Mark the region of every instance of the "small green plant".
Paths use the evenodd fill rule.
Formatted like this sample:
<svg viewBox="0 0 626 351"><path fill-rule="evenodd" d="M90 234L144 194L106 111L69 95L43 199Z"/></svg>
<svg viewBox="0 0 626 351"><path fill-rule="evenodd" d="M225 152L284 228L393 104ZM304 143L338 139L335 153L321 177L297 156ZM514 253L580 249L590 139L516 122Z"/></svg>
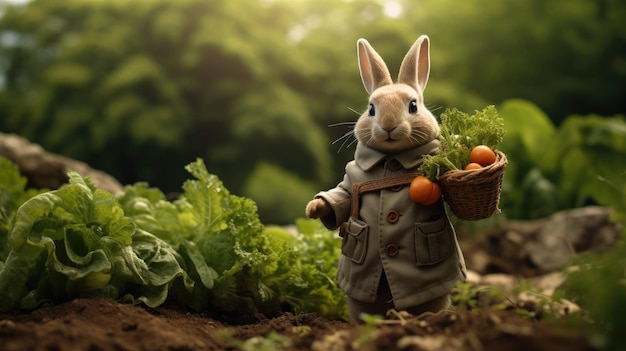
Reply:
<svg viewBox="0 0 626 351"><path fill-rule="evenodd" d="M617 182L601 179L611 187L615 197L619 199L615 204L612 219L622 224L621 238L612 249L605 253L590 252L574 257L562 288L563 296L571 299L580 305L593 322L589 337L592 346L604 350L626 350L626 335L624 331L624 323L626 323L626 207L626 189L616 185ZM626 179L626 173L622 173L622 180Z"/></svg>
<svg viewBox="0 0 626 351"><path fill-rule="evenodd" d="M359 337L353 341L352 346L355 350L361 349L363 345L365 345L375 338L375 330L376 326L384 320L384 317L380 315L374 315L363 313L359 317L364 323L361 328L361 332Z"/></svg>
<svg viewBox="0 0 626 351"><path fill-rule="evenodd" d="M501 290L494 286L488 285L478 285L466 282L458 282L451 292L452 304L460 309L471 311L475 311L483 309L502 310L510 307L513 303Z"/></svg>
<svg viewBox="0 0 626 351"><path fill-rule="evenodd" d="M514 310L519 314L526 317L544 319L553 319L562 317L570 313L568 303L564 299L564 295L562 290L558 289L551 294L547 294L535 286L529 281L525 279L520 279L514 292L524 306L522 307L519 306Z"/></svg>
<svg viewBox="0 0 626 351"><path fill-rule="evenodd" d="M237 339L229 332L225 330L217 332L217 336L229 345L237 348L243 351L279 351L286 350L290 347L292 342L290 338L275 331L270 331L266 336L257 336L244 340Z"/></svg>
<svg viewBox="0 0 626 351"><path fill-rule="evenodd" d="M589 329L589 339L594 347L604 350L626 350L626 335L623 327L626 322L626 233L624 233L620 242L612 251L603 254L591 253L584 254L574 260L574 267L567 277L563 287L564 294L582 307L593 323Z"/></svg>
<svg viewBox="0 0 626 351"><path fill-rule="evenodd" d="M473 284L465 282L458 282L451 292L451 297L453 305L457 306L462 309L471 310L475 309L477 305L476 292Z"/></svg>

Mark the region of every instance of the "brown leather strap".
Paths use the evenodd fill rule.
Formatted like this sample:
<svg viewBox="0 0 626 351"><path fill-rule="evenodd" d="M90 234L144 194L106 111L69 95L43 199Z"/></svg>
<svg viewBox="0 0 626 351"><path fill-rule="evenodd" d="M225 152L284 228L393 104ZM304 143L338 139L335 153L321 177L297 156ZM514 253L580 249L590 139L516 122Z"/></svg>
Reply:
<svg viewBox="0 0 626 351"><path fill-rule="evenodd" d="M360 195L366 192L368 192L410 184L415 177L419 175L418 173L409 173L407 174L402 174L364 182L356 182L352 184L351 205L351 216L354 218L359 218L360 200Z"/></svg>

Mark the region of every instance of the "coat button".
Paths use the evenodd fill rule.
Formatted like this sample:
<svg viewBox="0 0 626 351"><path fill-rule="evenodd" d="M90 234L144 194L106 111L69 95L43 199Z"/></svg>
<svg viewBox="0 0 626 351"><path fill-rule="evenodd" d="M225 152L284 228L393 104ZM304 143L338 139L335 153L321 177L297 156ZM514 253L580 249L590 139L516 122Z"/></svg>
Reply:
<svg viewBox="0 0 626 351"><path fill-rule="evenodd" d="M389 211L386 216L387 222L392 224L397 222L399 219L400 215L395 211Z"/></svg>
<svg viewBox="0 0 626 351"><path fill-rule="evenodd" d="M397 159L391 159L393 160L389 161L389 167L390 169L395 171L399 170L403 168L399 161L395 160Z"/></svg>
<svg viewBox="0 0 626 351"><path fill-rule="evenodd" d="M397 255L399 250L398 246L394 244L388 244L385 248L385 252L388 256L393 257Z"/></svg>

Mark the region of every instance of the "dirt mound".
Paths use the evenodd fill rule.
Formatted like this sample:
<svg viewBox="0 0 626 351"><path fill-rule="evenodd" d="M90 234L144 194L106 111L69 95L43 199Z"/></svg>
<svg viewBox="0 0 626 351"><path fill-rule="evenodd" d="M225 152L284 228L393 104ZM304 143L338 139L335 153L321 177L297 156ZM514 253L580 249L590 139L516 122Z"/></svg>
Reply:
<svg viewBox="0 0 626 351"><path fill-rule="evenodd" d="M240 325L227 325L218 321L217 317L187 311L175 305L168 305L154 309L119 303L109 299L78 299L60 305L44 307L27 314L0 315L0 344L5 351L30 350L72 350L107 351L168 350L186 351L203 350L368 350L527 350L574 351L587 349L582 334L562 328L562 323L552 324L525 317L513 311L450 311L418 317L407 316L400 319L383 321L376 325L358 325L337 321L327 321L314 314L299 315L285 314L277 318L260 320L254 324Z"/></svg>

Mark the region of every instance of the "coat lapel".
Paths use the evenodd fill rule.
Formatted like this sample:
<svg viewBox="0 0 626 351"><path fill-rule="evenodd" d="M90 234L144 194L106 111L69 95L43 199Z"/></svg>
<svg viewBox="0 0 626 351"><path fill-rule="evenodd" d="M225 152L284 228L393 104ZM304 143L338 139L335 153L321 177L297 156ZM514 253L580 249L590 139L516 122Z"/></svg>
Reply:
<svg viewBox="0 0 626 351"><path fill-rule="evenodd" d="M428 143L396 154L390 155L368 147L359 142L357 145L355 153L355 161L360 168L364 171L368 171L380 162L388 158L394 158L401 163L405 169L416 169L421 164L423 155L436 153L441 143L436 139Z"/></svg>

